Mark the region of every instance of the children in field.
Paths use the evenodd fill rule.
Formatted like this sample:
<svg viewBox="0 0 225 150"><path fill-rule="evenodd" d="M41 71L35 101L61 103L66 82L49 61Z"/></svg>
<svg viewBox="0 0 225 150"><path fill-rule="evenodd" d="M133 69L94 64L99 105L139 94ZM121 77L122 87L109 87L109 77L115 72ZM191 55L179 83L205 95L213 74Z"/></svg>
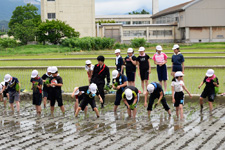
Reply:
<svg viewBox="0 0 225 150"><path fill-rule="evenodd" d="M31 88L33 91L33 105L37 106L36 107L37 116L38 115L42 114L41 113L41 109L42 95L42 87L43 83L42 79L38 76L38 72L37 70L33 70L31 75L31 79L30 81L32 84L32 88Z"/></svg>
<svg viewBox="0 0 225 150"><path fill-rule="evenodd" d="M116 59L116 63L115 61L116 67L116 71L117 69L119 73L123 74L123 59L120 54L121 50L120 52L120 49L116 49L115 51Z"/></svg>
<svg viewBox="0 0 225 150"><path fill-rule="evenodd" d="M133 114L133 118L137 117L136 116L137 110L136 108L139 101L139 91L136 87L132 86L127 86L124 91L122 95L123 100L126 106L127 106L127 111L130 118L131 116L131 111Z"/></svg>
<svg viewBox="0 0 225 150"><path fill-rule="evenodd" d="M145 101L144 106L147 107L148 115L149 118L150 116L154 102L155 99L158 98L158 102L155 105L155 107L161 102L165 110L168 112L169 116L171 116L170 108L167 103L166 100L165 96L164 98L164 93L162 87L159 83L153 82L147 86L147 91L145 95ZM148 108L147 105L147 99L149 94L150 94Z"/></svg>
<svg viewBox="0 0 225 150"><path fill-rule="evenodd" d="M172 49L174 50L174 55L172 57L172 70L171 74L174 78L175 72L180 71L183 73L184 73L184 60L185 62L183 55L181 54L179 45L175 44Z"/></svg>
<svg viewBox="0 0 225 150"><path fill-rule="evenodd" d="M136 63L137 65L136 60L137 59L134 55L134 52L132 48L129 48L127 52L127 55L124 60L124 63L126 67L126 73L129 87L130 86L135 86L136 69Z"/></svg>
<svg viewBox="0 0 225 150"><path fill-rule="evenodd" d="M143 90L143 94L147 93L146 92L147 86L148 86L149 74L151 73L151 69L150 60L149 62L150 57L145 53L145 49L144 47L140 47L139 50L139 56L137 58L137 63L138 67L139 75L141 79L141 85Z"/></svg>
<svg viewBox="0 0 225 150"><path fill-rule="evenodd" d="M5 89L1 94L1 101L5 102L4 103L4 107L6 108L7 103L7 99L9 99L9 96L7 86L6 88L5 84L4 80L2 83L1 81L0 88L1 86L0 91L2 91L5 86Z"/></svg>
<svg viewBox="0 0 225 150"><path fill-rule="evenodd" d="M83 100L84 96L84 91L79 91L79 87L75 87L73 92L71 96L73 99L75 97L74 114L75 114L78 107L82 100ZM85 114L86 117L88 107L86 106L84 110Z"/></svg>
<svg viewBox="0 0 225 150"><path fill-rule="evenodd" d="M42 76L43 84L44 82L43 87L43 96L44 108L46 108L47 100L49 97L49 87L46 85L50 84L49 79L50 81L51 73L51 67L48 67L47 70L47 72Z"/></svg>
<svg viewBox="0 0 225 150"><path fill-rule="evenodd" d="M113 89L117 90L116 93L116 99L114 103L114 113L116 113L117 109L120 104L122 98L122 94L127 85L127 77L124 75L120 73L116 70L114 70L112 71L112 75L113 81L112 79L113 86L112 84Z"/></svg>
<svg viewBox="0 0 225 150"><path fill-rule="evenodd" d="M208 98L208 100L210 112L211 112L213 108L212 101L213 103L216 95L215 92L215 87L219 87L219 83L218 79L214 73L214 70L213 69L209 69L208 71L207 69L206 75L204 79L201 83L198 88L200 89L203 84L205 83L206 85L200 97L200 109L202 114L203 106L203 98L204 100L207 96Z"/></svg>
<svg viewBox="0 0 225 150"><path fill-rule="evenodd" d="M82 91L84 92L83 99L80 104L76 111L75 116L76 118L78 115L80 110L85 110L85 108L86 108L88 104L90 104L93 110L94 111L95 111L97 118L99 118L99 114L98 110L96 106L95 98L96 94L99 98L101 103L103 103L103 101L100 95L100 94L97 89L97 85L93 83L88 86L85 86L77 88L74 91L75 94L77 90Z"/></svg>
<svg viewBox="0 0 225 150"><path fill-rule="evenodd" d="M49 89L50 104L51 108L51 114L55 113L54 112L54 108L56 100L58 102L58 106L59 106L63 114L65 113L64 104L63 106L62 92L61 88L63 85L63 81L61 77L59 76L58 72L58 68L54 66L51 69L51 71L52 77L51 77L49 82L51 83L47 86L51 87Z"/></svg>
<svg viewBox="0 0 225 150"><path fill-rule="evenodd" d="M9 96L9 100L10 106L12 111L14 112L14 101L16 101L16 104L17 112L21 111L20 110L20 85L19 81L16 77L12 77L10 74L6 74L4 78L5 84L5 86L3 88L1 93L7 89L5 88L8 88Z"/></svg>
<svg viewBox="0 0 225 150"><path fill-rule="evenodd" d="M192 96L188 90L185 86L184 81L183 83L183 78L184 74L181 72L179 71L175 73L175 77L172 81L171 85L172 89L172 101L174 105L175 108L176 106L176 114L178 119L180 115L180 119L183 120L183 111L184 99L184 95L183 90L185 90L189 95L191 99L192 97Z"/></svg>
<svg viewBox="0 0 225 150"><path fill-rule="evenodd" d="M158 65L157 66L157 69L158 79L161 86L162 86L162 80L164 83L164 91L166 94L167 88L167 68L166 64L167 62L167 58L168 58L166 54L162 52L163 49L162 48L159 44L157 47L156 45L156 55L155 53L152 59L154 60L154 64Z"/></svg>
<svg viewBox="0 0 225 150"><path fill-rule="evenodd" d="M94 66L90 60L88 60L84 63L86 63L85 68L86 72L87 70L88 79L89 83L90 83L93 72Z"/></svg>

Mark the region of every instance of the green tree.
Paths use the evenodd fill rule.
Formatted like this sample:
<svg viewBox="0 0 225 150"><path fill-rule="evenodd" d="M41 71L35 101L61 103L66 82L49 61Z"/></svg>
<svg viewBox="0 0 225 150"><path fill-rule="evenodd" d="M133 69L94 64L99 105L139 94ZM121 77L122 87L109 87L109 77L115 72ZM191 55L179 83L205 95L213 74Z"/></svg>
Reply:
<svg viewBox="0 0 225 150"><path fill-rule="evenodd" d="M115 20L108 20L106 21L102 20L100 21L96 21L96 25L98 22L100 26L102 23L116 23Z"/></svg>
<svg viewBox="0 0 225 150"><path fill-rule="evenodd" d="M128 13L129 15L138 14L151 14L144 9L140 12L136 11L133 11Z"/></svg>
<svg viewBox="0 0 225 150"><path fill-rule="evenodd" d="M26 20L21 24L17 24L17 23L13 26L14 36L15 39L19 39L23 45L25 45L30 41L35 41L35 37L37 30L37 28L32 20Z"/></svg>
<svg viewBox="0 0 225 150"><path fill-rule="evenodd" d="M22 41L21 42L26 45L28 41L31 41L35 39L36 29L41 22L41 18L39 14L38 13L38 8L35 6L31 4L28 4L24 6L18 6L13 12L13 14L8 25L9 25L9 29L8 34L9 36L13 36L17 39Z"/></svg>
<svg viewBox="0 0 225 150"><path fill-rule="evenodd" d="M53 44L59 44L61 42L62 38L66 38L79 37L79 32L76 32L75 29L74 29L68 25L66 23L59 20L51 20L53 21L46 20L46 22L43 22L39 25L37 33L38 39L39 42L43 42L44 45L46 43L44 42L49 42Z"/></svg>

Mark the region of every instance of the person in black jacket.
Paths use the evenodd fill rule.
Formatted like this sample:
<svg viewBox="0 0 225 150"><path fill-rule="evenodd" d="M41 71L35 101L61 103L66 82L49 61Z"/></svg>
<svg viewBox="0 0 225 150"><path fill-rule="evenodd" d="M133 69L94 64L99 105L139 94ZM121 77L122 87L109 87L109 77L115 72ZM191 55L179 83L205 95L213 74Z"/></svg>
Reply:
<svg viewBox="0 0 225 150"><path fill-rule="evenodd" d="M91 79L91 83L95 83L97 85L101 98L102 96L103 102L101 105L102 108L104 108L105 97L104 90L105 82L105 78L107 78L107 85L109 86L110 81L110 77L109 68L104 64L104 60L105 60L104 56L98 56L97 58L98 62L99 63L94 66L93 74Z"/></svg>

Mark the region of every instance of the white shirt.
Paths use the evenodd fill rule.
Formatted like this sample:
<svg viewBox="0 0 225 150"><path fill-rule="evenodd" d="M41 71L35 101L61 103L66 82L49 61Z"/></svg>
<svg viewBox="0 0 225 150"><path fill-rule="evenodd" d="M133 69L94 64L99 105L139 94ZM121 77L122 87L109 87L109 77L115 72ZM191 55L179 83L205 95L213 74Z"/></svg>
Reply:
<svg viewBox="0 0 225 150"><path fill-rule="evenodd" d="M176 81L172 81L171 86L175 87L174 88L174 91L177 92L182 92L183 90L183 86L185 85L183 81L182 80L178 81L176 78Z"/></svg>
<svg viewBox="0 0 225 150"><path fill-rule="evenodd" d="M116 66L118 63L118 61L121 56L120 55L116 57Z"/></svg>
<svg viewBox="0 0 225 150"><path fill-rule="evenodd" d="M86 64L85 66L85 70L88 71L93 71L94 67L94 65L92 63L90 67L89 68Z"/></svg>

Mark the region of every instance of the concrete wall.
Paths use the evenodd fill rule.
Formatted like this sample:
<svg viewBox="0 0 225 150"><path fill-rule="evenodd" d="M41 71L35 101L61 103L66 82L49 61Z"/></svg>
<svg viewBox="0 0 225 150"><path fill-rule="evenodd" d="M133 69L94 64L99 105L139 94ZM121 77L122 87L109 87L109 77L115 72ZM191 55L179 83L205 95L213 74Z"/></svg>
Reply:
<svg viewBox="0 0 225 150"><path fill-rule="evenodd" d="M180 27L185 27L183 26L190 27L200 27L221 26L225 26L225 21L224 17L225 11L225 0L200 0L200 1L189 7L185 10L185 23Z"/></svg>
<svg viewBox="0 0 225 150"><path fill-rule="evenodd" d="M47 14L50 13L56 13L56 19L63 21L64 21L72 27L81 34L81 37L88 36L95 36L95 0L59 0L53 1L41 0L41 17L44 22L48 18Z"/></svg>

